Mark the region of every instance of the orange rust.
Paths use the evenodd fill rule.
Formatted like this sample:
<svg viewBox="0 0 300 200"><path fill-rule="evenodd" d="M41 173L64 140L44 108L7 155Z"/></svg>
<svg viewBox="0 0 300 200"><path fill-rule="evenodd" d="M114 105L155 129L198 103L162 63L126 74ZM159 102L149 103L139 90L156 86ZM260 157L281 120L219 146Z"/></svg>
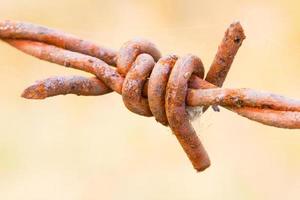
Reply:
<svg viewBox="0 0 300 200"><path fill-rule="evenodd" d="M61 65L66 67L70 67L87 72L91 73L98 77L102 81L109 87L113 90L120 94L122 93L122 86L124 79L116 70L116 69L112 67L103 61L95 57L93 57L79 53L67 50L62 49L55 46L39 42L26 40L21 40L5 39L4 41L24 52L31 55L43 60L47 60L47 61Z"/></svg>
<svg viewBox="0 0 300 200"><path fill-rule="evenodd" d="M206 76L205 80L219 87L221 87L223 84L230 69L232 63L237 52L243 41L246 37L244 33L243 29L240 23L238 22L234 22L236 23L232 23L226 31L222 41L219 46L216 54L212 64Z"/></svg>
<svg viewBox="0 0 300 200"><path fill-rule="evenodd" d="M137 39L129 41L123 45L119 52L102 47L68 34L28 23L5 21L0 23L0 38L4 41L24 52L46 61L88 72L94 74L95 78L75 77L53 77L36 83L25 90L22 97L33 99L41 99L62 94L93 95L100 95L115 91L123 96L124 103L128 109L138 114L146 116L154 116L156 120L164 125L169 125L197 171L201 171L211 165L207 154L189 121L186 106L202 106L206 107L220 105L252 120L268 125L283 128L300 128L300 102L269 93L255 91L251 89L220 89L226 77L235 56L245 37L242 27L239 23L233 23L227 30L205 80L203 80L204 70L201 60L195 56L189 55L179 58L174 55L161 58L161 54L154 44L144 39Z"/></svg>
<svg viewBox="0 0 300 200"><path fill-rule="evenodd" d="M80 76L73 76L65 77L61 76L57 76L53 77L40 81L38 81L33 85L24 90L21 96L25 98L32 99L44 99L48 97L60 95L73 94L77 95L92 96L96 96L106 94L113 91L105 85L102 81L95 77L88 78Z"/></svg>
<svg viewBox="0 0 300 200"><path fill-rule="evenodd" d="M0 21L0 39L15 39L28 40L40 42L53 45L64 49L92 56L98 58L111 65L115 65L116 61L117 52L113 50L97 45L92 42L85 40L81 39L78 37L56 30L51 29L46 27L29 23L13 21L9 20Z"/></svg>
<svg viewBox="0 0 300 200"><path fill-rule="evenodd" d="M150 54L156 62L161 56L161 52L157 49L156 45L149 41L144 39L135 39L127 42L123 45L119 51L117 58L117 64L118 72L123 75L125 76L130 69L132 65L136 59L138 55L145 53L146 54Z"/></svg>
<svg viewBox="0 0 300 200"><path fill-rule="evenodd" d="M148 90L147 92L149 103L150 108L156 120L166 126L169 124L168 121L166 114L165 103L166 89L170 73L178 58L177 56L173 55L169 55L162 58L156 63L154 68L151 73L151 75L149 79L148 86L146 87Z"/></svg>
<svg viewBox="0 0 300 200"><path fill-rule="evenodd" d="M300 129L300 112L290 111L284 111L268 109L263 109L248 107L244 107L243 109L241 108L227 108L231 110L234 109L234 112L238 113L238 114L247 118L251 120L258 121L263 124L271 126L275 126L279 128L296 129Z"/></svg>
<svg viewBox="0 0 300 200"><path fill-rule="evenodd" d="M206 88L195 90L190 88L187 97L187 102L189 102L191 106L198 106L200 105L205 106L216 105L220 105L242 116L252 120L267 125L282 128L296 129L300 128L300 101L298 100L291 99L278 95L270 93L263 92L245 88L243 89L227 89L215 88L211 86L206 85Z"/></svg>
<svg viewBox="0 0 300 200"><path fill-rule="evenodd" d="M171 128L181 145L184 150L188 156L194 167L198 171L202 171L210 166L210 161L206 151L205 150L190 122L188 115L186 111L186 98L188 86L188 81L191 75L194 74L200 78L204 78L204 69L203 65L201 61L198 57L191 55L187 55L178 59L171 72L167 86L166 95L166 112L168 121Z"/></svg>
<svg viewBox="0 0 300 200"><path fill-rule="evenodd" d="M126 107L131 111L137 114L145 116L152 116L152 114L148 103L148 99L142 96L142 93L143 87L154 66L155 62L153 58L148 54L139 54L127 74L124 81L122 91L122 95L123 101Z"/></svg>
<svg viewBox="0 0 300 200"><path fill-rule="evenodd" d="M188 92L187 99L191 106L199 106L197 105L208 106L215 104L225 106L241 108L244 107L250 107L262 109L268 109L280 111L289 111L300 112L300 101L298 100L289 99L285 97L278 95L254 90L245 88L241 89L228 89L215 88L211 89L200 90L190 89L189 94Z"/></svg>

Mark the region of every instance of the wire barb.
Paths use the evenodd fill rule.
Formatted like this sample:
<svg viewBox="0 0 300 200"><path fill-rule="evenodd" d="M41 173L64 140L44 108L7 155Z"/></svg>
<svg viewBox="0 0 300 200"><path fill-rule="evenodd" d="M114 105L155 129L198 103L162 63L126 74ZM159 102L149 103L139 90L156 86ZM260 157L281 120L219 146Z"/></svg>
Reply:
<svg viewBox="0 0 300 200"><path fill-rule="evenodd" d="M200 112L195 106L204 106L203 112L212 104L214 111L219 111L219 105L249 119L268 125L283 128L300 129L300 101L269 93L257 91L250 89L225 89L217 88L222 86L228 73L235 56L245 37L243 29L239 22L232 23L225 33L209 71L204 79L205 72L201 59L196 56L190 54L180 57L174 55L162 56L155 44L143 39L137 39L131 40L124 44L118 52L65 33L29 23L6 21L0 22L0 38L12 46L28 54L43 60L91 73L96 77L89 78L77 76L65 77L58 76L39 81L29 87L22 93L22 97L30 99L44 99L52 96L70 94L93 96L106 94L115 91L122 95L125 106L134 113L145 116L154 116L156 120L162 124L171 128L194 167L198 171L202 171L210 166L210 160L204 148L190 122L188 112Z"/></svg>

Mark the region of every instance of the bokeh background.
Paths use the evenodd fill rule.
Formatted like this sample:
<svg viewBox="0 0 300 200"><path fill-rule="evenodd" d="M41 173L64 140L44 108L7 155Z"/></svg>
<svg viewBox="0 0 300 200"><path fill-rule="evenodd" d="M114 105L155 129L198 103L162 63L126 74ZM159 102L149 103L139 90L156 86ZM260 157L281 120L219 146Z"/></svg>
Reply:
<svg viewBox="0 0 300 200"><path fill-rule="evenodd" d="M144 118L127 111L118 95L113 94L97 97L60 96L41 101L25 100L20 97L22 90L34 81L55 75L87 74L42 61L24 54L1 42L0 51L0 199L7 200L45 200L152 199L192 200L197 199L222 199L295 200L300 198L300 131L279 129L255 123L223 109L218 113L209 112L194 124L211 158L212 166L203 173L196 173L170 130L155 122L154 118ZM270 91L300 99L300 22L299 1L239 0L217 1L175 0L126 0L122 1L72 0L0 0L0 19L11 19L36 23L63 30L94 41L100 44L117 49L126 41L139 35L155 42L164 54L173 53L180 55L191 53L199 55L208 69L225 30L232 21L239 20L244 27L247 38L237 55L224 86L233 88L246 87Z"/></svg>

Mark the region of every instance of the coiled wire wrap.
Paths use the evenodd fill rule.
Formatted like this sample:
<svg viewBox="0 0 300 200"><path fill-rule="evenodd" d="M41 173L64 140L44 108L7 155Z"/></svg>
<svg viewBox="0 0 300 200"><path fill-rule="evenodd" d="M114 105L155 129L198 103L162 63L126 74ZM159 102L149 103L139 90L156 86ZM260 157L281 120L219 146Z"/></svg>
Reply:
<svg viewBox="0 0 300 200"><path fill-rule="evenodd" d="M33 99L41 99L62 94L93 95L100 95L115 91L122 95L125 106L134 113L145 116L154 116L157 121L166 126L170 127L197 171L202 171L210 165L210 161L206 152L190 122L185 106L205 106L204 111L211 105L217 110L217 104L224 107L250 119L268 125L284 128L300 128L300 102L276 95L248 89L219 89L223 84L235 56L245 37L242 27L238 22L230 25L219 47L213 63L204 81L204 67L199 57L189 54L181 57L170 55L162 57L159 51L153 43L143 39L135 39L124 44L118 52L97 45L93 43L59 31L40 26L27 23L8 21L2 21L0 25L0 38L11 45L26 53L47 61L85 71L93 74L97 77L88 78L76 76L70 77L53 77L40 81L29 87L23 92L22 97Z"/></svg>

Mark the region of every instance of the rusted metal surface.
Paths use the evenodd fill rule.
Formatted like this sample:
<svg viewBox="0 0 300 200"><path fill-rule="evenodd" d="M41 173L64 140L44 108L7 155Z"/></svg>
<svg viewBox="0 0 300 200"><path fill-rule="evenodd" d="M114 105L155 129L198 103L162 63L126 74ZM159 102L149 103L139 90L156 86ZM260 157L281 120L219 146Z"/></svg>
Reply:
<svg viewBox="0 0 300 200"><path fill-rule="evenodd" d="M254 121L259 122L263 124L280 128L299 129L300 127L300 101L298 100L291 99L278 95L270 93L252 90L253 89L223 89L219 88L217 89L209 86L214 89L207 89L210 87L200 90L190 89L187 98L187 102L189 102L191 106L196 106L200 105L205 106L216 105L220 105L238 114Z"/></svg>
<svg viewBox="0 0 300 200"><path fill-rule="evenodd" d="M102 95L114 91L122 95L125 106L132 112L145 116L154 116L157 121L166 126L170 127L197 171L202 171L210 165L210 161L206 152L190 122L188 111L193 106L201 106L205 109L211 104L216 111L218 106L222 106L242 116L267 125L283 128L300 128L300 101L265 92L261 92L250 89L221 89L229 70L235 56L245 37L242 27L239 23L233 23L227 30L208 73L204 81L204 68L200 58L190 55L180 57L173 55L161 57L161 53L153 43L143 39L137 39L131 40L124 44L118 52L113 50L102 47L93 43L59 31L40 26L27 23L8 21L0 22L0 38L11 45L24 52L40 59L93 74L96 77L88 78L76 76L66 77L54 77L37 82L25 90L21 96L30 99L42 99L53 96L64 94L91 95Z"/></svg>
<svg viewBox="0 0 300 200"><path fill-rule="evenodd" d="M0 22L0 38L3 39L7 38L8 39L19 39L35 41L53 45L64 49L92 56L98 58L102 60L108 64L115 65L117 52L111 49L106 48L98 45L86 40L83 40L77 37L70 34L67 34L63 32L51 29L41 26L29 23L22 22L18 22L7 20Z"/></svg>
<svg viewBox="0 0 300 200"><path fill-rule="evenodd" d="M148 54L140 54L136 59L127 74L124 81L122 91L122 95L123 101L126 107L131 111L137 114L145 116L152 116L152 114L148 103L148 99L142 96L142 93L143 87L153 68L155 64L155 62L153 58Z"/></svg>
<svg viewBox="0 0 300 200"><path fill-rule="evenodd" d="M243 89L227 89L215 88L213 89L208 89L200 90L202 89L194 90L196 89L191 89L187 98L191 106L204 105L202 106L217 105L235 107L239 108L244 107L253 107L261 109L265 109L267 108L272 110L285 111L291 111L300 112L300 101L292 99L287 98L279 95L274 94L245 88Z"/></svg>
<svg viewBox="0 0 300 200"><path fill-rule="evenodd" d="M229 107L228 109L232 110L240 115L245 117L251 120L258 121L263 124L271 126L275 126L279 128L298 129L300 129L300 113L297 111L280 111L269 109L261 109L253 107L235 108L233 108Z"/></svg>
<svg viewBox="0 0 300 200"><path fill-rule="evenodd" d="M36 57L40 59L68 67L69 67L91 73L98 77L102 81L109 87L113 90L120 94L122 93L122 88L124 77L116 71L116 69L112 67L103 61L95 57L90 56L60 48L53 45L49 45L44 43L28 40L24 40L18 39L20 40L5 39L6 42L20 50L26 53Z"/></svg>
<svg viewBox="0 0 300 200"><path fill-rule="evenodd" d="M44 99L48 97L60 95L73 94L87 96L96 96L106 94L113 91L102 82L102 81L95 77L88 78L80 76L73 76L65 77L61 76L57 76L53 77L40 81L38 81L34 84L23 91L22 97L30 99Z"/></svg>
<svg viewBox="0 0 300 200"><path fill-rule="evenodd" d="M170 75L167 86L166 95L165 102L166 100L166 112L169 125L173 131L178 140L191 161L194 167L198 171L202 171L210 166L210 161L206 152L190 122L188 115L186 111L186 98L188 87L188 81L191 75L194 74L200 78L204 78L204 69L203 65L201 61L198 57L191 55L187 55L178 59L173 68Z"/></svg>
<svg viewBox="0 0 300 200"><path fill-rule="evenodd" d="M161 52L157 49L156 45L149 41L144 39L138 38L140 39L134 39L127 42L122 46L118 53L117 60L117 68L119 73L125 76L130 69L132 65L135 61L138 56L139 55L144 53L146 54L150 54L154 61L158 61L158 60L161 56Z"/></svg>
<svg viewBox="0 0 300 200"><path fill-rule="evenodd" d="M150 109L154 116L156 120L166 126L168 125L168 121L166 113L165 104L165 98L168 81L170 73L178 58L176 55L169 55L167 56L162 58L156 63L155 67L152 71L149 80L147 89L148 89L147 93Z"/></svg>
<svg viewBox="0 0 300 200"><path fill-rule="evenodd" d="M234 22L236 23L232 23L226 31L223 39L218 48L218 50L207 74L205 78L205 80L221 88L223 84L230 69L232 63L237 52L243 41L246 37L244 33L243 29L240 23L238 22Z"/></svg>

